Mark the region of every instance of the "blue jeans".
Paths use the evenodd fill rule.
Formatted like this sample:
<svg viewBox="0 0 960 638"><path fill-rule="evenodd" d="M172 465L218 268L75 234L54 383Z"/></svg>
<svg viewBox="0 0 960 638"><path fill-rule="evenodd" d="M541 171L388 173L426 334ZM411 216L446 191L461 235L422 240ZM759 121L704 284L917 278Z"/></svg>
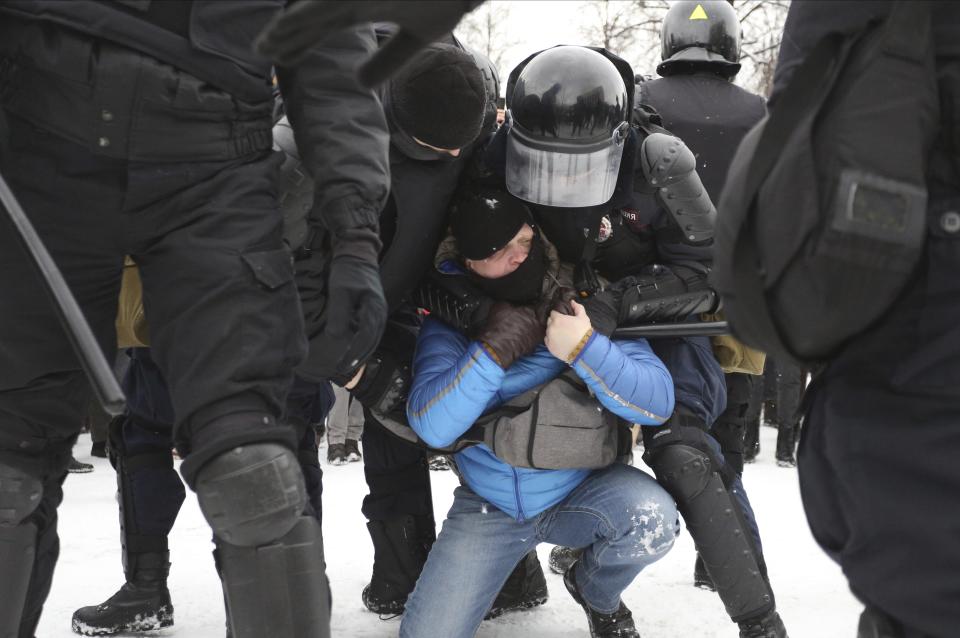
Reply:
<svg viewBox="0 0 960 638"><path fill-rule="evenodd" d="M591 474L560 503L520 523L463 486L456 488L454 501L415 588L407 602L400 630L400 638L424 638L438 636L449 638L472 638L498 593L518 561L541 542L587 549L575 567L578 588L590 607L602 613L612 613L620 605L620 596L644 567L660 559L670 549L679 530L678 514L672 497L651 477L633 466L617 464Z"/></svg>

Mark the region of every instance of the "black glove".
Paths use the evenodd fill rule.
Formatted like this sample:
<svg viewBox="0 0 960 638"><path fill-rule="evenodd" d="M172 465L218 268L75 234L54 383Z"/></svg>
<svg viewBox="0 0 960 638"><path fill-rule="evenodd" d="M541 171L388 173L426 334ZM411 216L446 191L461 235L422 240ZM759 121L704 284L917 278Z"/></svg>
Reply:
<svg viewBox="0 0 960 638"><path fill-rule="evenodd" d="M581 301L595 331L609 337L617 327L623 293L619 287L612 287L597 293Z"/></svg>
<svg viewBox="0 0 960 638"><path fill-rule="evenodd" d="M282 65L293 65L303 58L309 48L318 43L331 33L363 23L392 22L399 26L399 31L359 69L359 78L364 85L373 86L385 80L424 47L454 29L464 14L479 6L482 0L451 0L347 1L314 0L295 3L285 12L273 19L257 39L256 46L259 51Z"/></svg>
<svg viewBox="0 0 960 638"><path fill-rule="evenodd" d="M416 335L411 328L395 321L390 321L376 351L367 362L362 376L355 387L350 391L353 397L375 414L390 414L405 404L412 376L411 372L412 360L416 345Z"/></svg>
<svg viewBox="0 0 960 638"><path fill-rule="evenodd" d="M387 307L380 281L377 258L381 245L376 229L362 227L340 231L334 235L316 227L307 257L297 262L297 283L304 312L306 333L310 344L307 358L298 370L299 374L309 381L332 380L342 385L347 382L376 348L386 324Z"/></svg>
<svg viewBox="0 0 960 638"><path fill-rule="evenodd" d="M468 334L475 333L485 321L494 301L477 288L466 276L441 273L431 267L411 296L411 300L419 307L429 311L430 315Z"/></svg>
<svg viewBox="0 0 960 638"><path fill-rule="evenodd" d="M518 359L534 350L545 338L545 325L541 320L535 307L531 306L515 306L506 302L497 302L490 309L486 322L476 337L495 353L495 358L503 369L507 369Z"/></svg>

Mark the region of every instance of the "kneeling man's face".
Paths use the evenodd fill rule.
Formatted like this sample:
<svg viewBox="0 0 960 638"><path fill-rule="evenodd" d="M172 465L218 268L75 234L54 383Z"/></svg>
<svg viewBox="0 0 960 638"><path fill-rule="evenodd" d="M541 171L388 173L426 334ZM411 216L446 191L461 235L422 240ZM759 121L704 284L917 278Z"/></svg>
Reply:
<svg viewBox="0 0 960 638"><path fill-rule="evenodd" d="M508 275L516 270L526 259L529 255L534 237L534 231L530 225L524 224L511 241L505 246L492 255L482 260L466 260L467 267L482 278L495 279Z"/></svg>

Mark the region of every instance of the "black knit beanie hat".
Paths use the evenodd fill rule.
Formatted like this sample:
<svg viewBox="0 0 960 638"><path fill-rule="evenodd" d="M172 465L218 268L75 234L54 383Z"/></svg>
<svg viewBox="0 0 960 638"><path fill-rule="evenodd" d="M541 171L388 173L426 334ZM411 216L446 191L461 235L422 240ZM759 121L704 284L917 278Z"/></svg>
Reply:
<svg viewBox="0 0 960 638"><path fill-rule="evenodd" d="M460 149L474 141L480 132L485 113L486 95L482 73L469 53L453 45L436 43L428 47L407 64L390 81L390 106L395 123L406 133L429 145L444 149Z"/></svg>
<svg viewBox="0 0 960 638"><path fill-rule="evenodd" d="M525 223L534 226L533 217L528 207L520 200L505 192L487 192L468 196L458 201L452 208L450 221L451 229L458 250L462 257L473 260L482 260L492 255L505 246L515 237Z"/></svg>

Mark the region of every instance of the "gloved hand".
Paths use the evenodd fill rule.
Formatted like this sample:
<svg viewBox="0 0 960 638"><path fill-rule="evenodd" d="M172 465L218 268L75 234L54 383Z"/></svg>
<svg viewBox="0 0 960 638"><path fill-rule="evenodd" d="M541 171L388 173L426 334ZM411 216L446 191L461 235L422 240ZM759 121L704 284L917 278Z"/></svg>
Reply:
<svg viewBox="0 0 960 638"><path fill-rule="evenodd" d="M477 339L495 353L495 358L503 369L508 369L516 360L533 351L544 340L545 328L538 315L537 310L534 306L518 306L505 302L496 302L490 309L486 322L477 334Z"/></svg>
<svg viewBox="0 0 960 638"><path fill-rule="evenodd" d="M351 391L352 396L364 406L375 413L391 413L405 403L410 384L412 359L416 345L416 335L407 327L395 321L389 321L377 350L368 360L362 375Z"/></svg>
<svg viewBox="0 0 960 638"><path fill-rule="evenodd" d="M316 227L309 256L297 263L297 283L304 312L306 332L310 347L307 358L298 370L298 374L311 381L332 380L341 384L346 383L376 348L385 327L387 307L379 277L378 256L381 244L376 230L368 227L341 230L336 235Z"/></svg>
<svg viewBox="0 0 960 638"><path fill-rule="evenodd" d="M399 25L399 31L361 67L359 73L360 81L367 86L375 86L390 76L425 46L453 30L463 16L481 4L482 0L443 0L357 1L301 0L272 20L256 41L256 47L263 54L282 65L293 65L303 58L309 48L318 43L331 33L363 23L389 22Z"/></svg>
<svg viewBox="0 0 960 638"><path fill-rule="evenodd" d="M622 288L614 286L597 293L582 301L584 307L594 329L605 336L609 337L617 327L623 293Z"/></svg>
<svg viewBox="0 0 960 638"><path fill-rule="evenodd" d="M569 302L578 298L576 291L571 287L561 286L556 289L551 297L541 302L538 308L538 315L545 326L551 312L555 311L565 315L573 315L573 310Z"/></svg>

